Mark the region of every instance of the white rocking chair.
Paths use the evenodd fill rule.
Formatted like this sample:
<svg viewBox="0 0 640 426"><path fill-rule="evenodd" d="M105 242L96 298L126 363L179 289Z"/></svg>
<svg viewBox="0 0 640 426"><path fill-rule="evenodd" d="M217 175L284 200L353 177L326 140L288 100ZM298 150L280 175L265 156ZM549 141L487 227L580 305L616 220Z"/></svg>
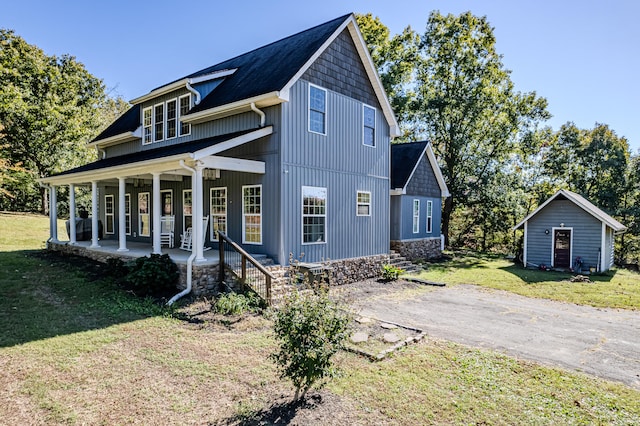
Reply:
<svg viewBox="0 0 640 426"><path fill-rule="evenodd" d="M161 246L166 246L170 248L174 247L174 236L175 220L175 216L162 216L161 221L160 234Z"/></svg>
<svg viewBox="0 0 640 426"><path fill-rule="evenodd" d="M181 244L180 249L189 251L193 250L192 244L193 234L192 227L188 227L185 232L181 237ZM203 228L202 233L203 238L202 244L204 245L206 238L206 233L209 221L209 217L205 216L202 220L202 224ZM205 251L210 249L210 247L202 247Z"/></svg>

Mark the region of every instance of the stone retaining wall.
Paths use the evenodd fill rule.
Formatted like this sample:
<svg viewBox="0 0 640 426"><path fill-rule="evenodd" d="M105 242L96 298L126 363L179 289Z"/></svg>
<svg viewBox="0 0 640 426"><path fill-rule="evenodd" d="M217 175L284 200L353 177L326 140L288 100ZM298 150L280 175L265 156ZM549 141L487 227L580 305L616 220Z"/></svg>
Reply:
<svg viewBox="0 0 640 426"><path fill-rule="evenodd" d="M397 252L404 257L411 261L419 260L421 259L426 260L441 257L441 242L440 238L428 238L430 239L425 239L405 241L391 241L391 249Z"/></svg>

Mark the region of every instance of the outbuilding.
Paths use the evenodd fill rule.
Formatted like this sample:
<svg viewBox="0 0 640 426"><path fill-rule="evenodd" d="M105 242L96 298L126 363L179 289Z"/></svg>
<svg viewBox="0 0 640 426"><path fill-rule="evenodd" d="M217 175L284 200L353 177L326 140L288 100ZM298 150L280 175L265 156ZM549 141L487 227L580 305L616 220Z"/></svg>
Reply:
<svg viewBox="0 0 640 426"><path fill-rule="evenodd" d="M580 195L567 190L559 190L512 229L524 229L523 264L527 267L550 267L556 269L573 270L577 272L598 271L607 271L614 263L614 236L626 232L626 227Z"/></svg>

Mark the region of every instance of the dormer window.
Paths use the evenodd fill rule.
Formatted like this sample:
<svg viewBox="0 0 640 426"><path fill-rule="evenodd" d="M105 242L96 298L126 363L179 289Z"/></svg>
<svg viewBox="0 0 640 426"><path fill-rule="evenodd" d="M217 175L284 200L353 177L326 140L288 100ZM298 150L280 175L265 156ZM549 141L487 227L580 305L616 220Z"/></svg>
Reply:
<svg viewBox="0 0 640 426"><path fill-rule="evenodd" d="M166 110L167 118L166 122L167 124L166 133L167 131L166 138L168 139L177 137L177 101L178 100L174 99L166 102Z"/></svg>
<svg viewBox="0 0 640 426"><path fill-rule="evenodd" d="M160 141L164 139L164 103L154 105L154 124L155 128L154 135L154 142Z"/></svg>
<svg viewBox="0 0 640 426"><path fill-rule="evenodd" d="M191 107L191 95L187 94L179 98L179 116L182 117L187 114ZM180 136L189 135L191 130L191 123L186 123L180 122Z"/></svg>
<svg viewBox="0 0 640 426"><path fill-rule="evenodd" d="M148 107L143 110L143 144L148 144L152 143L152 108Z"/></svg>
<svg viewBox="0 0 640 426"><path fill-rule="evenodd" d="M143 131L143 144L147 144L175 138L179 136L185 136L191 134L191 125L180 121L180 117L187 114L191 107L191 95L187 94L143 109L142 117Z"/></svg>

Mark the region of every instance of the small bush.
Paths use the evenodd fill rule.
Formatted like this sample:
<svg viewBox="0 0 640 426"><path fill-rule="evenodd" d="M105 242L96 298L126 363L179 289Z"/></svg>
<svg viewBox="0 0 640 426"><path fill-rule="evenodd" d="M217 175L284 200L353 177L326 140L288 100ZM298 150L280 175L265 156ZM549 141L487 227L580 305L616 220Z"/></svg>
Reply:
<svg viewBox="0 0 640 426"><path fill-rule="evenodd" d="M274 331L279 344L279 351L269 356L279 368L282 378L287 378L292 381L296 389L295 400L305 396L308 390L315 384L319 382L319 387L336 374L336 369L333 364L332 357L340 349L344 347L344 343L348 335L349 314L335 303L330 300L326 291L310 292L303 295L299 291L294 291L285 298L284 305L275 314Z"/></svg>
<svg viewBox="0 0 640 426"><path fill-rule="evenodd" d="M107 270L108 274L112 277L119 279L123 279L129 272L123 260L119 258L109 258L106 260Z"/></svg>
<svg viewBox="0 0 640 426"><path fill-rule="evenodd" d="M124 279L124 283L129 287L138 295L144 296L151 295L163 295L167 293L171 290L175 290L177 282L179 278L179 271L177 266L170 258L168 254L151 254L150 257L141 257L125 264L128 271Z"/></svg>
<svg viewBox="0 0 640 426"><path fill-rule="evenodd" d="M391 281L397 280L400 275L405 272L405 271L400 268L397 267L389 264L385 264L382 268L382 276L384 280Z"/></svg>
<svg viewBox="0 0 640 426"><path fill-rule="evenodd" d="M221 295L213 302L212 307L213 311L225 315L241 315L247 312L260 312L263 308L263 301L258 296L251 292L247 292L246 294L230 293L226 293Z"/></svg>

